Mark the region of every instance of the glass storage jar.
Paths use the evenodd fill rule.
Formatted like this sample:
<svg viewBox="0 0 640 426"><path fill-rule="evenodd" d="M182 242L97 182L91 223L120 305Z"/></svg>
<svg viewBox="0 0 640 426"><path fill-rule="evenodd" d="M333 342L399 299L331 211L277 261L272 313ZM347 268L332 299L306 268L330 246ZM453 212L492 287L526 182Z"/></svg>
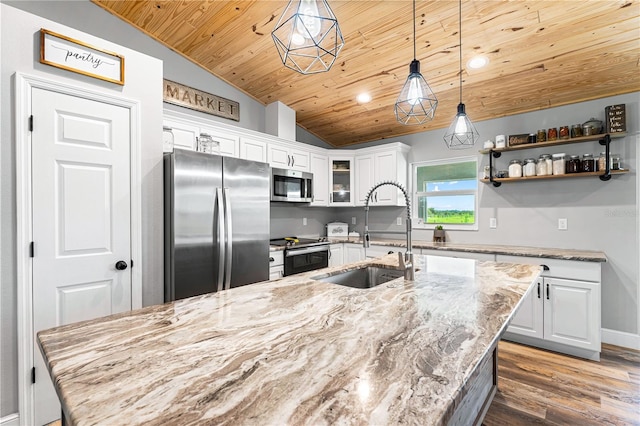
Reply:
<svg viewBox="0 0 640 426"><path fill-rule="evenodd" d="M549 128L548 131L547 136L547 140L550 141L555 141L557 138L557 129L555 128Z"/></svg>
<svg viewBox="0 0 640 426"><path fill-rule="evenodd" d="M606 157L606 152L601 152L598 158L597 165L597 170L600 171L605 171L606 169L607 160Z"/></svg>
<svg viewBox="0 0 640 426"><path fill-rule="evenodd" d="M581 124L573 124L571 128L571 136L572 138L581 137L583 136L583 129Z"/></svg>
<svg viewBox="0 0 640 426"><path fill-rule="evenodd" d="M523 176L525 177L529 177L536 176L536 160L533 158L527 158L524 160L523 171Z"/></svg>
<svg viewBox="0 0 640 426"><path fill-rule="evenodd" d="M163 126L163 152L173 152L174 146L174 135L171 127Z"/></svg>
<svg viewBox="0 0 640 426"><path fill-rule="evenodd" d="M212 154L220 154L220 146L219 142L215 141L210 135L205 133L201 133L198 139L197 147L197 151Z"/></svg>
<svg viewBox="0 0 640 426"><path fill-rule="evenodd" d="M541 129L537 131L537 142L545 142L546 140L546 134L545 129Z"/></svg>
<svg viewBox="0 0 640 426"><path fill-rule="evenodd" d="M562 139L569 139L570 135L568 126L561 126L559 130L559 138Z"/></svg>
<svg viewBox="0 0 640 426"><path fill-rule="evenodd" d="M508 170L509 176L509 178L515 178L522 177L522 163L519 159L515 159L510 161Z"/></svg>
<svg viewBox="0 0 640 426"><path fill-rule="evenodd" d="M585 172L594 172L595 170L595 161L592 155L593 154L588 153L583 155L582 164L582 171Z"/></svg>
<svg viewBox="0 0 640 426"><path fill-rule="evenodd" d="M581 160L579 155L570 155L569 160L566 164L566 172L569 173L578 173L582 171Z"/></svg>
<svg viewBox="0 0 640 426"><path fill-rule="evenodd" d="M565 166L566 168L565 159L565 153L557 153L552 155L553 162L552 173L554 175L561 175L565 174Z"/></svg>
<svg viewBox="0 0 640 426"><path fill-rule="evenodd" d="M610 169L613 170L620 170L621 168L620 156L617 154L610 154L611 161L610 159L611 166Z"/></svg>
<svg viewBox="0 0 640 426"><path fill-rule="evenodd" d="M536 166L536 176L543 176L551 174L552 168L552 164L551 155L547 154L542 154L538 159Z"/></svg>

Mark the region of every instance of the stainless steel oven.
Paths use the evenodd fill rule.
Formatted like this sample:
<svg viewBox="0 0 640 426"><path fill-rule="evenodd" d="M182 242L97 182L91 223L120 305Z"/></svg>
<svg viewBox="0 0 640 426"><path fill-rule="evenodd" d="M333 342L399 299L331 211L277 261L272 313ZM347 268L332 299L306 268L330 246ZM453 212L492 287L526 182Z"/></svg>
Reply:
<svg viewBox="0 0 640 426"><path fill-rule="evenodd" d="M315 239L300 239L293 237L288 237L283 239L271 240L271 245L284 246L284 276L288 276L323 268L328 267L329 251L329 243L323 239L319 240Z"/></svg>

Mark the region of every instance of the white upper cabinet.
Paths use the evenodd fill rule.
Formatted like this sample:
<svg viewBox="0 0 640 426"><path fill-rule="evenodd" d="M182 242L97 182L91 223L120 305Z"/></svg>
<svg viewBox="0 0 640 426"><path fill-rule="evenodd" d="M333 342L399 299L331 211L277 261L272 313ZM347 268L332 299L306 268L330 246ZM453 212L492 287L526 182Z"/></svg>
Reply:
<svg viewBox="0 0 640 426"><path fill-rule="evenodd" d="M268 162L272 167L305 171L309 171L309 161L310 156L308 151L288 145L276 143L269 143L268 150Z"/></svg>
<svg viewBox="0 0 640 426"><path fill-rule="evenodd" d="M209 127L200 127L200 133L204 133L210 135L214 141L218 143L220 148L220 155L232 157L239 158L239 136L232 134L216 129Z"/></svg>
<svg viewBox="0 0 640 426"><path fill-rule="evenodd" d="M309 204L312 206L329 206L329 182L328 178L329 168L329 163L328 156L312 152L310 155L310 171L313 175L313 201Z"/></svg>
<svg viewBox="0 0 640 426"><path fill-rule="evenodd" d="M176 120L165 119L163 121L163 126L171 128L171 130L174 136L174 147L184 149L195 150L197 138L200 133L199 126Z"/></svg>
<svg viewBox="0 0 640 426"><path fill-rule="evenodd" d="M407 190L407 155L410 147L398 142L378 147L358 150L355 158L356 190L356 205L361 206L365 204L367 193L374 185L384 181L391 181L399 183ZM404 195L396 187L389 185L384 185L375 190L371 195L369 206L405 206Z"/></svg>
<svg viewBox="0 0 640 426"><path fill-rule="evenodd" d="M240 136L240 158L255 161L263 162L267 162L267 143L250 137Z"/></svg>
<svg viewBox="0 0 640 426"><path fill-rule="evenodd" d="M329 198L329 205L334 206L354 206L354 156L329 156L329 187L330 191Z"/></svg>

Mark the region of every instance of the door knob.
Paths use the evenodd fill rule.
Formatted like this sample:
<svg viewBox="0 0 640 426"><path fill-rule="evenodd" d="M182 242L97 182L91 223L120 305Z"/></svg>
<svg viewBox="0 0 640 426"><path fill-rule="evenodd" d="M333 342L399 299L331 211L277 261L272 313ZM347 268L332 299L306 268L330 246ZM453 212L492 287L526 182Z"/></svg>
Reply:
<svg viewBox="0 0 640 426"><path fill-rule="evenodd" d="M127 269L128 266L126 262L121 260L121 261L116 262L115 267L118 270L123 270Z"/></svg>

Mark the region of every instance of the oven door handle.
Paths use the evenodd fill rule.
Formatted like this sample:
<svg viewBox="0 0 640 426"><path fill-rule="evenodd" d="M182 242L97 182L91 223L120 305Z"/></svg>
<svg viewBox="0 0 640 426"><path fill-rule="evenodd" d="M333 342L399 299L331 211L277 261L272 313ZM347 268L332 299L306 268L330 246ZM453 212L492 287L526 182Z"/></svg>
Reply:
<svg viewBox="0 0 640 426"><path fill-rule="evenodd" d="M313 247L303 248L291 250L286 250L285 256L288 257L313 253L321 252L325 251L328 252L328 247L326 246L316 246L318 247Z"/></svg>

